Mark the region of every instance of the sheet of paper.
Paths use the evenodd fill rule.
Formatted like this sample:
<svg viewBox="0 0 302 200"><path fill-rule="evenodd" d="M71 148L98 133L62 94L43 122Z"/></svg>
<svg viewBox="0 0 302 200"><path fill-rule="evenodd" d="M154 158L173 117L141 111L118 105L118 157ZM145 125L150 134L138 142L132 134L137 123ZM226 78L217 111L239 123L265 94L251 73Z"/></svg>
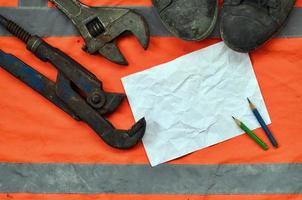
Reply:
<svg viewBox="0 0 302 200"><path fill-rule="evenodd" d="M247 97L251 99L258 108L267 124L271 123L270 118L268 113L248 54L239 53L235 52L227 47L222 42L204 49L188 54L168 63L128 76L122 79L123 84L130 103L132 111L136 120L145 117L147 122L147 129L143 141L151 165L155 166L201 149L224 141L244 133L236 125L231 117L234 116L242 120L252 129L260 127L249 107ZM250 145L257 145L249 141Z"/></svg>

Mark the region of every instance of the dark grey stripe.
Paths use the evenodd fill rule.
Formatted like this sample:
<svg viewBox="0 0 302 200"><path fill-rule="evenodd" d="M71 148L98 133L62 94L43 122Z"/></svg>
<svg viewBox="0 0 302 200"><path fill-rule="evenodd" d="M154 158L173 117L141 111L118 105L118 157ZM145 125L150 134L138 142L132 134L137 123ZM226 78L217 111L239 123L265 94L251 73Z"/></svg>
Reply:
<svg viewBox="0 0 302 200"><path fill-rule="evenodd" d="M61 13L57 9L53 8L40 8L26 7L18 8L4 7L0 7L0 13L14 20L31 32L43 36L73 36L78 35L78 33L70 21ZM165 28L159 19L158 15L153 7L130 7L145 16L149 24L152 36L172 36ZM276 37L302 37L302 8L295 8L287 24L281 33ZM219 29L218 27L219 23L217 23L217 27L211 37L219 37ZM0 27L0 36L7 35L9 34ZM34 1L24 0L24 2L36 2ZM38 3L41 0L37 0Z"/></svg>
<svg viewBox="0 0 302 200"><path fill-rule="evenodd" d="M17 193L21 192L30 193L77 193L92 194L101 193L124 194L302 194L302 164L232 165L163 165L155 168L151 168L146 165L87 165L65 164L0 164L0 193Z"/></svg>
<svg viewBox="0 0 302 200"><path fill-rule="evenodd" d="M16 22L21 25L30 32L42 36L74 36L79 34L69 19L63 14L55 8L24 8L0 7L0 13ZM170 34L166 30L156 14L155 10L149 7L135 7L136 11L144 15L148 21L150 27L151 35L156 35L167 36ZM9 35L7 31L0 27L0 36Z"/></svg>
<svg viewBox="0 0 302 200"><path fill-rule="evenodd" d="M18 4L20 8L21 7L47 7L48 3L48 1L46 0L19 0Z"/></svg>

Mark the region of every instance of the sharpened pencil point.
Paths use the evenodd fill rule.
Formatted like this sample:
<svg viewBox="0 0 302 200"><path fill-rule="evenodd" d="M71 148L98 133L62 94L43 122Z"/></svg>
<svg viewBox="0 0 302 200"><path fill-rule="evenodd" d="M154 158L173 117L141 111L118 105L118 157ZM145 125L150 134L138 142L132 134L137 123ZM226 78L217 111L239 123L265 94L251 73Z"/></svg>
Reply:
<svg viewBox="0 0 302 200"><path fill-rule="evenodd" d="M251 102L249 98L247 98L248 101L251 109L254 110L256 109L255 105Z"/></svg>
<svg viewBox="0 0 302 200"><path fill-rule="evenodd" d="M233 116L232 117L238 126L240 127L241 123L242 122Z"/></svg>

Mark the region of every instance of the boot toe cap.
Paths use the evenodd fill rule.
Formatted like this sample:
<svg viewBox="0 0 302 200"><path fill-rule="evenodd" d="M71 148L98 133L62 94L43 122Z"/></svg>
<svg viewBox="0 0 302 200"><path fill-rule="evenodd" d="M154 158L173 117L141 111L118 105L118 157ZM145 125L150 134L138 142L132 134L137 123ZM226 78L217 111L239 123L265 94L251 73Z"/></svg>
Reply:
<svg viewBox="0 0 302 200"><path fill-rule="evenodd" d="M153 0L155 6L158 10L161 18L164 23L170 32L179 37L186 40L191 40L195 41L197 40L201 40L207 37L212 31L214 29L218 14L218 1L208 0L194 0L178 1L174 1L166 7L162 8L159 6L161 1Z"/></svg>
<svg viewBox="0 0 302 200"><path fill-rule="evenodd" d="M238 14L229 13L223 15L221 23L221 37L229 47L237 51L242 52L249 52L254 50L271 38L274 32L275 26L272 20L265 19L266 16L260 17L259 10L254 12L250 12L254 15L245 14L245 15L236 13Z"/></svg>

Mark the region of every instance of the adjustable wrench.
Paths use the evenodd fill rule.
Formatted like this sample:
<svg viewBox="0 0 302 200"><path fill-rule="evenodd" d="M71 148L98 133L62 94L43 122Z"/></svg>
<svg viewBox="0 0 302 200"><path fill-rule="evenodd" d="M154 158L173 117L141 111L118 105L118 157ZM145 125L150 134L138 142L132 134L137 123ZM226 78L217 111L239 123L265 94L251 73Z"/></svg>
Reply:
<svg viewBox="0 0 302 200"><path fill-rule="evenodd" d="M142 16L129 9L112 7L90 7L81 3L77 0L49 0L52 2L64 13L69 17L84 39L86 44L82 49L89 53L94 54L98 52L103 56L113 62L123 65L127 65L128 63L120 51L116 44L116 39L122 34L126 32L130 32L135 35L145 50L148 46L149 40L149 31L147 23Z"/></svg>

